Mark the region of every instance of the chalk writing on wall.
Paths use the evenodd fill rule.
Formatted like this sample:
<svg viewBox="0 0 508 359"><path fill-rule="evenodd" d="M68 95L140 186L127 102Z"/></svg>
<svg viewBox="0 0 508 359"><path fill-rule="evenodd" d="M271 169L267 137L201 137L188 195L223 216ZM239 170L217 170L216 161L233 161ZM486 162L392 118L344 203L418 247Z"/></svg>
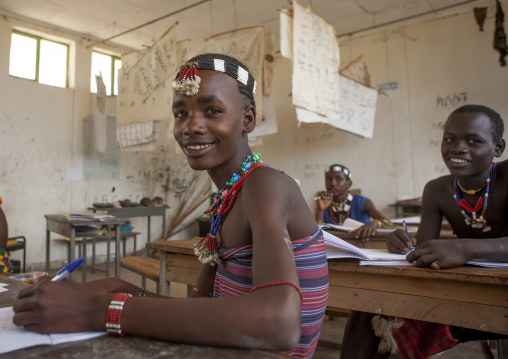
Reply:
<svg viewBox="0 0 508 359"><path fill-rule="evenodd" d="M467 92L457 92L459 93L455 93L443 96L439 95L436 98L436 108L442 108L457 107L466 104L467 100Z"/></svg>

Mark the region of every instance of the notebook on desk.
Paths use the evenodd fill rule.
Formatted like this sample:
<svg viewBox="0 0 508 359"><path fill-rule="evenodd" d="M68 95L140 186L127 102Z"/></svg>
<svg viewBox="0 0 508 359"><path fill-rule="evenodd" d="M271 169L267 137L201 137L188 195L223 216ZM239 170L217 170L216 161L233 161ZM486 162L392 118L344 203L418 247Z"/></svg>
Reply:
<svg viewBox="0 0 508 359"><path fill-rule="evenodd" d="M332 229L345 232L351 232L359 228L365 224L350 218L346 218L342 225L338 225L329 223L322 224L318 226L324 230L328 229ZM390 233L396 230L396 227L389 227L387 228L377 228L376 231L378 233ZM408 232L413 234L416 233L416 229L408 227Z"/></svg>

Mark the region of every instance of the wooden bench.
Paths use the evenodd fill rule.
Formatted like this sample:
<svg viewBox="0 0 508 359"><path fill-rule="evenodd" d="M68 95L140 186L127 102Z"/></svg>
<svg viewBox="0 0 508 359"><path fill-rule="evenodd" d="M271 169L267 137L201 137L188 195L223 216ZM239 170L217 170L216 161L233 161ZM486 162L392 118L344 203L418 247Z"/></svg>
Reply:
<svg viewBox="0 0 508 359"><path fill-rule="evenodd" d="M142 285L145 289L146 285L146 277L157 282L157 293L159 293L160 266L160 260L154 258L143 256L129 256L127 257L121 257L120 262L121 266L138 274L142 275Z"/></svg>

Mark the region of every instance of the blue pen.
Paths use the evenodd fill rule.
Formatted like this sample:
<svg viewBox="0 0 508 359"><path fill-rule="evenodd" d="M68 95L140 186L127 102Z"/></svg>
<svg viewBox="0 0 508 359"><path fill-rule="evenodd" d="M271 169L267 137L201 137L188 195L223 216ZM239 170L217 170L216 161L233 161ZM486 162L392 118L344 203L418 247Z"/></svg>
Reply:
<svg viewBox="0 0 508 359"><path fill-rule="evenodd" d="M71 273L76 269L85 261L85 257L82 257L70 263L60 270L57 274L51 281L59 281L61 280Z"/></svg>
<svg viewBox="0 0 508 359"><path fill-rule="evenodd" d="M409 234L405 220L403 220L403 225L406 235L410 238L411 238ZM409 246L409 252L411 252L415 249L414 248L413 246Z"/></svg>

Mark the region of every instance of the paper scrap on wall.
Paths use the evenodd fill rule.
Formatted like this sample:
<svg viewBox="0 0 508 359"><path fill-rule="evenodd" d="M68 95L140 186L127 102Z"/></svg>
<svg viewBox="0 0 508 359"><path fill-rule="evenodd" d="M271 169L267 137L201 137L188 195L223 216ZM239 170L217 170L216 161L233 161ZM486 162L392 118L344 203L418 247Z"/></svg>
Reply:
<svg viewBox="0 0 508 359"><path fill-rule="evenodd" d="M103 81L102 74L99 76L95 76L97 85L96 106L94 117L95 148L101 153L105 153L107 145L106 120L106 88Z"/></svg>
<svg viewBox="0 0 508 359"><path fill-rule="evenodd" d="M329 118L339 118L339 75L338 71L340 63L339 49L334 28L320 17L306 10L294 1L293 34L293 67L292 88L293 104Z"/></svg>

